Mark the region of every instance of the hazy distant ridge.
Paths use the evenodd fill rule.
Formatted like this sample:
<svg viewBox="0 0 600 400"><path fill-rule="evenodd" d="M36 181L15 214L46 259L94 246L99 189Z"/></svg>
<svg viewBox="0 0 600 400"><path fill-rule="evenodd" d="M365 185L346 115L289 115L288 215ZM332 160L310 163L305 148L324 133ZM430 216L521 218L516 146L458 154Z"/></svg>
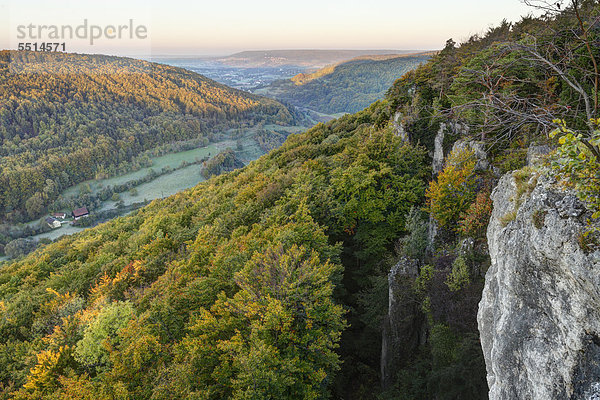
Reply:
<svg viewBox="0 0 600 400"><path fill-rule="evenodd" d="M230 66L247 67L269 67L289 65L303 66L309 68L321 68L327 65L337 63L361 56L386 55L397 55L418 52L414 50L388 50L279 50L257 51L245 51L233 54L226 57L218 58L214 60Z"/></svg>

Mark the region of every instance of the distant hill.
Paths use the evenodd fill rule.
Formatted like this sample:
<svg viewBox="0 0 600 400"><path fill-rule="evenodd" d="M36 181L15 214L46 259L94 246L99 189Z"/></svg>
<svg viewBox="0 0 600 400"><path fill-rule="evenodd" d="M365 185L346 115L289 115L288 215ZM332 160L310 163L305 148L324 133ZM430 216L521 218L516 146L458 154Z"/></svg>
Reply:
<svg viewBox="0 0 600 400"><path fill-rule="evenodd" d="M428 52L403 55L385 54L363 55L350 60L330 65L311 73L301 73L289 79L276 81L265 87L254 91L294 105L327 114L334 114L342 112L350 113L359 111L375 101L383 97L388 87L398 78L427 60L434 53Z"/></svg>
<svg viewBox="0 0 600 400"><path fill-rule="evenodd" d="M291 124L294 120L291 110L276 101L231 88L184 69L121 57L55 53L51 54L1 51L0 56L0 199L0 219L9 215L14 219L26 214L31 218L53 201L64 188L95 177L99 174L109 175L128 170L139 154L160 145L190 139L205 138L207 142L228 129L253 126L260 123Z"/></svg>
<svg viewBox="0 0 600 400"><path fill-rule="evenodd" d="M289 65L299 66L309 68L320 68L330 64L333 64L358 57L368 55L381 55L414 53L414 50L271 50L267 51L247 51L236 53L226 57L219 58L215 60L226 65L241 67L269 67Z"/></svg>

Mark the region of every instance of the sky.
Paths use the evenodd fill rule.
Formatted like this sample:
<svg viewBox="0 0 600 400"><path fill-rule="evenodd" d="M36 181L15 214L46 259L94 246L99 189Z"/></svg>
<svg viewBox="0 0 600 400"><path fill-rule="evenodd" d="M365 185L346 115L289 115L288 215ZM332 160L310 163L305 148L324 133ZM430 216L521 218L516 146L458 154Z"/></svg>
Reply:
<svg viewBox="0 0 600 400"><path fill-rule="evenodd" d="M19 43L32 43L40 40L25 29L26 36L19 36L18 27L33 25L34 34L42 26L70 26L75 29L87 19L87 25L81 32L89 32L85 40L74 37L44 38L56 42L65 42L67 51L124 55L223 55L243 50L298 49L366 49L425 50L442 48L448 37L459 42L498 23L504 18L515 21L532 11L520 0L315 0L296 2L280 0L216 0L212 1L156 0L105 0L101 2L86 0L0 0L0 48L16 48ZM145 27L147 35L131 38L126 27L120 38L107 38L103 36L90 43L90 25L98 26L97 31L114 33L117 26ZM44 28L41 33L48 36L51 28Z"/></svg>

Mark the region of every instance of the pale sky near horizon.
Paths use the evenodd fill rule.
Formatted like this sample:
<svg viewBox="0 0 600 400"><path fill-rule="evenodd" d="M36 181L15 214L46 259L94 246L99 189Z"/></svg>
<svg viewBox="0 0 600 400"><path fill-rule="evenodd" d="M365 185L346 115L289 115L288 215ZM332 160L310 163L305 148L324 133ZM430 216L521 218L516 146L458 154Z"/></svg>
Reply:
<svg viewBox="0 0 600 400"><path fill-rule="evenodd" d="M102 27L123 24L132 19L135 23L147 26L149 33L145 40L104 40L91 46L85 41L67 40L67 51L95 52L124 55L159 54L226 54L244 50L278 49L440 49L450 37L459 42L474 34L480 33L504 19L515 21L532 11L519 0L439 0L417 1L391 0L305 0L301 2L292 2L272 0L234 1L210 1L106 0L102 2L86 0L29 0L26 5L20 0L0 0L0 48L14 48L17 42L36 40L16 38L17 25L79 25L85 20Z"/></svg>

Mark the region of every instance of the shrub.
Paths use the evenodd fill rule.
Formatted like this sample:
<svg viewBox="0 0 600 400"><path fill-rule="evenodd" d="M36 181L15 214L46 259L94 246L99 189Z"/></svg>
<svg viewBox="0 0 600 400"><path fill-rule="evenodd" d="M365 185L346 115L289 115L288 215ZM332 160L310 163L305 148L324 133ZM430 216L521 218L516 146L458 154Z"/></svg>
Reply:
<svg viewBox="0 0 600 400"><path fill-rule="evenodd" d="M416 289L419 293L425 293L434 274L434 267L430 265L425 265L419 270L419 275L416 279L415 285Z"/></svg>
<svg viewBox="0 0 600 400"><path fill-rule="evenodd" d="M496 165L499 167L502 173L505 173L523 168L526 164L527 156L527 148L514 148L512 147L505 150L495 158L494 163Z"/></svg>
<svg viewBox="0 0 600 400"><path fill-rule="evenodd" d="M438 369L452 364L456 356L456 348L459 340L457 336L450 327L442 324L437 324L431 328L430 336L431 350L434 369Z"/></svg>
<svg viewBox="0 0 600 400"><path fill-rule="evenodd" d="M589 230L579 234L577 238L578 243L580 248L584 251L584 253L588 254L597 250L600 248L600 233L595 230Z"/></svg>
<svg viewBox="0 0 600 400"><path fill-rule="evenodd" d="M449 289L454 292L461 290L464 287L470 284L470 276L469 269L463 256L459 256L452 264L452 269L445 282Z"/></svg>

